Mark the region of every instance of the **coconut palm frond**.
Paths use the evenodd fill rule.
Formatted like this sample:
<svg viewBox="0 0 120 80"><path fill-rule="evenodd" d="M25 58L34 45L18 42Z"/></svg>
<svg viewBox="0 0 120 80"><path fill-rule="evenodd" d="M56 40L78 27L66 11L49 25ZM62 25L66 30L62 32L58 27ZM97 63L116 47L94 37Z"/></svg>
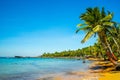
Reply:
<svg viewBox="0 0 120 80"><path fill-rule="evenodd" d="M101 18L103 18L107 15L106 14L103 6L101 13Z"/></svg>
<svg viewBox="0 0 120 80"><path fill-rule="evenodd" d="M101 19L102 22L106 21L110 21L113 17L112 14L110 14Z"/></svg>
<svg viewBox="0 0 120 80"><path fill-rule="evenodd" d="M106 26L110 26L110 27L114 25L114 23L112 22L103 22L103 25Z"/></svg>
<svg viewBox="0 0 120 80"><path fill-rule="evenodd" d="M95 32L91 31L90 32L89 31L81 42L82 43L86 42L94 33Z"/></svg>
<svg viewBox="0 0 120 80"><path fill-rule="evenodd" d="M101 29L103 29L101 25L98 25L96 26L92 29L94 33L95 32L99 32L103 30Z"/></svg>
<svg viewBox="0 0 120 80"><path fill-rule="evenodd" d="M77 33L82 30L85 30L83 31L91 29L91 26L85 26L81 28L78 28L76 31L76 33Z"/></svg>

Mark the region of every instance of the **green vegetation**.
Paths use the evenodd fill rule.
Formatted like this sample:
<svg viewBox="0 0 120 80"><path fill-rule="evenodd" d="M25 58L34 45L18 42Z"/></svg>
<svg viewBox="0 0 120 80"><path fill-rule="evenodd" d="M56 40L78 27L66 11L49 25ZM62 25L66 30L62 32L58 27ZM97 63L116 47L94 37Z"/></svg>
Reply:
<svg viewBox="0 0 120 80"><path fill-rule="evenodd" d="M86 47L86 48L75 50L71 50L59 52L51 53L45 53L40 57L84 57L86 55L94 55L92 54L91 54L91 50L87 49L90 47Z"/></svg>
<svg viewBox="0 0 120 80"><path fill-rule="evenodd" d="M113 15L113 13L109 12L110 11L106 12L105 11L103 7L101 11L98 7L94 7L96 8L87 8L85 13L84 13L80 15L80 19L83 20L84 23L78 24L78 28L76 32L77 33L82 30L86 32L86 35L81 42L82 43L86 42L87 40L93 36L98 36L98 40L97 43L96 43L92 46L86 47L81 49L75 50L64 51L60 52L50 53L45 53L40 57L87 57L87 56L103 58L106 60L107 59L111 61L114 65L115 65L119 64L117 62L118 58L120 58L120 25L114 21L112 21Z"/></svg>
<svg viewBox="0 0 120 80"><path fill-rule="evenodd" d="M64 51L60 52L49 53L45 53L40 56L41 57L49 57L53 58L56 57L54 58L61 57L67 57L71 58L76 57L83 58L87 57L100 58L104 58L102 57L106 58L105 52L102 46L97 43L96 43L92 46L86 47L81 49L73 50Z"/></svg>

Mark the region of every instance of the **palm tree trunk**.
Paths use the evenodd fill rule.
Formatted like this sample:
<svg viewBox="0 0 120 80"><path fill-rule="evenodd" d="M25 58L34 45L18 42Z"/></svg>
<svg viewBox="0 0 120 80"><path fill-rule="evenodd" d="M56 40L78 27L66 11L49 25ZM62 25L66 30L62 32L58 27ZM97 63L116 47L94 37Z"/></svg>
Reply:
<svg viewBox="0 0 120 80"><path fill-rule="evenodd" d="M120 54L120 48L117 42L113 36L112 38L116 45L118 49L118 53Z"/></svg>
<svg viewBox="0 0 120 80"><path fill-rule="evenodd" d="M115 43L119 50L119 46L117 42L113 36L112 39L113 39Z"/></svg>
<svg viewBox="0 0 120 80"><path fill-rule="evenodd" d="M111 54L110 54L113 59L117 61L118 60L116 56L114 55L109 43L108 42L106 39L106 45L107 45L109 50Z"/></svg>
<svg viewBox="0 0 120 80"><path fill-rule="evenodd" d="M113 53L111 53L109 48L107 48L106 53L108 57L109 60L115 65L117 65L117 63L114 58L112 54Z"/></svg>
<svg viewBox="0 0 120 80"><path fill-rule="evenodd" d="M111 56L110 52L107 52L108 59L115 65L117 65L117 63L114 59L113 61L113 58L111 58L110 54Z"/></svg>
<svg viewBox="0 0 120 80"><path fill-rule="evenodd" d="M106 36L105 36L103 32L103 34L99 33L98 34L98 35L102 44L106 51L106 53L110 61L115 65L117 65L116 61L114 60L117 58L113 57L112 53L113 53L111 48L108 42L107 41Z"/></svg>

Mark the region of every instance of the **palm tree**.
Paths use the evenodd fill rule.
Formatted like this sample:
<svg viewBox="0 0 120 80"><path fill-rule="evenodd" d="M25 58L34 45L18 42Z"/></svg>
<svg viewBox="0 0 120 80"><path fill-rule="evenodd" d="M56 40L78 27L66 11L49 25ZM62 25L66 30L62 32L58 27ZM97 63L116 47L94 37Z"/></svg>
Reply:
<svg viewBox="0 0 120 80"><path fill-rule="evenodd" d="M114 55L109 43L107 39L107 35L110 33L111 29L114 29L115 28L114 24L115 26L115 22L112 21L113 15L114 14L109 12L109 10L107 14L104 10L104 8L102 8L101 12L100 9L97 7L94 8L87 8L85 13L81 14L80 19L84 21L84 23L80 24L78 24L79 27L78 28L76 32L76 33L80 31L81 30L83 30L87 32L85 37L84 38L81 42L83 43L87 41L88 39L94 35L98 35L99 39L106 51L106 53L110 61L115 65L118 63L114 60L118 60L117 59Z"/></svg>
<svg viewBox="0 0 120 80"><path fill-rule="evenodd" d="M108 39L109 39L109 41L111 41L111 43L113 43L113 44L110 44L116 46L117 48L116 50L117 50L117 52L120 55L120 45L119 45L119 41L120 41L120 26L119 25L115 25L115 28L113 28L111 31L109 31L110 32L110 34L108 34ZM116 23L115 23L116 24ZM114 44L115 44L115 45Z"/></svg>

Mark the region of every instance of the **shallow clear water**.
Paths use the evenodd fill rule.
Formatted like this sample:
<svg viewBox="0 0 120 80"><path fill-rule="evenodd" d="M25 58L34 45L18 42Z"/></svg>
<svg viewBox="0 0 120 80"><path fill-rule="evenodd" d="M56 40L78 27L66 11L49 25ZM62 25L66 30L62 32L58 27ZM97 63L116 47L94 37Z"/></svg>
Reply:
<svg viewBox="0 0 120 80"><path fill-rule="evenodd" d="M60 59L44 58L0 58L0 80L34 80L38 78L52 74L67 73L67 72L76 71L84 71L88 69L88 65L92 62L88 61L85 62L87 63L82 63L82 60L70 59Z"/></svg>

